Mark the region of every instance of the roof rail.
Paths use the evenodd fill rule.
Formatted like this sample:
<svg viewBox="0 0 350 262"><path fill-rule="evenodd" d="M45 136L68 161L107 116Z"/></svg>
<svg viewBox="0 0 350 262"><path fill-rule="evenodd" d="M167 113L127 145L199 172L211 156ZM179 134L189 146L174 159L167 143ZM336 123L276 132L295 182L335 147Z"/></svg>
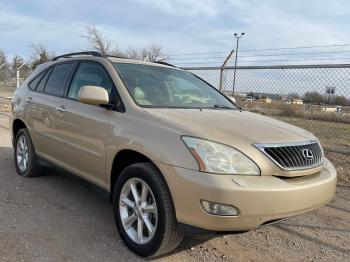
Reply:
<svg viewBox="0 0 350 262"><path fill-rule="evenodd" d="M51 61L55 61L62 58L70 58L74 56L79 56L83 55L90 56L101 57L106 58L110 57L124 59L130 59L130 58L123 56L110 55L108 54L105 55L99 52L95 51L85 51L81 52L77 52L69 53L58 56L55 57L51 59ZM156 63L169 66L171 67L175 67L176 69L176 66L166 62L162 61L154 61L154 63Z"/></svg>
<svg viewBox="0 0 350 262"><path fill-rule="evenodd" d="M111 55L107 54L106 56L107 58L110 57L114 58L127 59L131 59L125 56L123 56Z"/></svg>
<svg viewBox="0 0 350 262"><path fill-rule="evenodd" d="M69 58L73 56L85 55L89 56L104 57L106 56L98 52L94 51L86 51L84 52L79 52L69 53L62 55L54 57L51 61L53 61L57 60L61 58Z"/></svg>
<svg viewBox="0 0 350 262"><path fill-rule="evenodd" d="M178 68L174 65L163 61L155 61L154 63L162 64L163 65L167 65L168 66Z"/></svg>

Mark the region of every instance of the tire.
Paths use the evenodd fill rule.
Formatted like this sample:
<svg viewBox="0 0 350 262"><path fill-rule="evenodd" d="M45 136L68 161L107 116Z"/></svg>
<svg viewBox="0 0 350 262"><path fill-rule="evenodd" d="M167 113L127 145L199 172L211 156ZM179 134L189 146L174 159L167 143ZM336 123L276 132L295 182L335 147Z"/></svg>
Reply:
<svg viewBox="0 0 350 262"><path fill-rule="evenodd" d="M18 131L15 139L14 148L14 158L16 170L19 175L25 177L33 177L41 175L42 171L41 166L37 163L37 158L33 144L31 138L27 129L23 128ZM19 155L22 155L22 159L25 158L25 163L20 161ZM26 146L20 146L24 144Z"/></svg>
<svg viewBox="0 0 350 262"><path fill-rule="evenodd" d="M155 257L169 252L177 247L181 242L184 235L177 230L177 223L174 208L169 190L162 176L156 167L150 163L137 163L125 168L117 179L113 196L113 206L116 225L119 231L121 237L129 249L138 255L144 257ZM134 184L140 198L142 200L142 188L146 186L142 183L144 182L148 187L148 192L146 204L155 207L151 213L139 213L127 232L122 221L122 216L125 225L125 215L137 214L137 207L131 207L132 202L127 205L120 199L124 199L128 191L128 199L133 200L134 206L136 205L131 188L130 183ZM153 237L145 222L140 223L146 227L146 233L144 237L144 242L140 243L139 237L134 234L137 230L140 220L146 219L154 225Z"/></svg>

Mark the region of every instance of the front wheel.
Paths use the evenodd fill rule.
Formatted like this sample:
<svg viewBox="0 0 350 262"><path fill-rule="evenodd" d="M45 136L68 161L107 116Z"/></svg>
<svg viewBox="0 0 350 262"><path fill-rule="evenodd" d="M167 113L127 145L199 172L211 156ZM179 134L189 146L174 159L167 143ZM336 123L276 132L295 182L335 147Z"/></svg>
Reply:
<svg viewBox="0 0 350 262"><path fill-rule="evenodd" d="M128 247L137 254L144 257L155 257L171 251L181 243L183 236L177 229L177 223L174 209L169 191L162 176L156 168L150 163L139 163L130 166L123 170L116 182L114 193L114 214L117 227L122 238Z"/></svg>

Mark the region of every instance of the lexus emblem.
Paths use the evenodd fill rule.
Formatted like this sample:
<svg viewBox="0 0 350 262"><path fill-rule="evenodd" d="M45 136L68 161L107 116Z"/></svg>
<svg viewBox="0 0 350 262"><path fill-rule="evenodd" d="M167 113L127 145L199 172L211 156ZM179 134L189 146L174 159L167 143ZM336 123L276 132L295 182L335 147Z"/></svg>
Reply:
<svg viewBox="0 0 350 262"><path fill-rule="evenodd" d="M313 153L311 150L307 149L303 149L302 152L303 157L307 160L312 160L314 158Z"/></svg>

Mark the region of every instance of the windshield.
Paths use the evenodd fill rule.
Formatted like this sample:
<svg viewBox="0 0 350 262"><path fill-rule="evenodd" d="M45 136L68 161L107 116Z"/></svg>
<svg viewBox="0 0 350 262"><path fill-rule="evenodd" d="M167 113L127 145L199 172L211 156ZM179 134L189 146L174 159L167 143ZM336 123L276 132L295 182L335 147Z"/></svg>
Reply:
<svg viewBox="0 0 350 262"><path fill-rule="evenodd" d="M155 107L178 108L220 108L237 109L233 103L214 88L200 79L188 72L170 68L138 64L118 63L113 63L114 66L135 102L142 107Z"/></svg>

